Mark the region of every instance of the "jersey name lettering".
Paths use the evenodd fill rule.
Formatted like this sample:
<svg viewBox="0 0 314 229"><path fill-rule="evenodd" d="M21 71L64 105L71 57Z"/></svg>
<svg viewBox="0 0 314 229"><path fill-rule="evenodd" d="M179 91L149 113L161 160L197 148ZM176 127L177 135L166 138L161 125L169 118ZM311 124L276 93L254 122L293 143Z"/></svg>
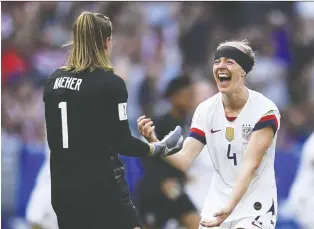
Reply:
<svg viewBox="0 0 314 229"><path fill-rule="evenodd" d="M66 88L71 90L75 90L79 91L80 90L80 86L82 82L82 79L80 79L72 77L61 77L56 79L53 89Z"/></svg>

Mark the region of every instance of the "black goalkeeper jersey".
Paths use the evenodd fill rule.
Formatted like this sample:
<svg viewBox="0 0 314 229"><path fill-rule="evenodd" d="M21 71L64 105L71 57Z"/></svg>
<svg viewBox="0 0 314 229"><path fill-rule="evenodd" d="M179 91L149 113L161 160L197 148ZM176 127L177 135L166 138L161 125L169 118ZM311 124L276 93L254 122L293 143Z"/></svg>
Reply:
<svg viewBox="0 0 314 229"><path fill-rule="evenodd" d="M118 160L118 154L142 157L147 156L149 152L149 145L133 137L131 134L127 117L127 103L128 95L125 83L123 79L113 73L98 69L92 72L88 70L77 73L69 72L58 69L49 77L46 85L44 91L43 99L45 103L45 113L47 137L49 146L51 153L51 169L52 199L59 194L71 193L75 190L86 190L99 187L105 187L114 193L116 189L114 177L114 171L112 159Z"/></svg>

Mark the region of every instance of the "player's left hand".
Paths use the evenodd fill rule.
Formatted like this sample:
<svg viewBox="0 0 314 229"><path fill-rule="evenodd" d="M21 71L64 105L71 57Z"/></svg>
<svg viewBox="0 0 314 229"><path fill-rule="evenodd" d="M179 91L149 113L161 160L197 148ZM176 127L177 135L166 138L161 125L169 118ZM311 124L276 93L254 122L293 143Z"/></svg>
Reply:
<svg viewBox="0 0 314 229"><path fill-rule="evenodd" d="M214 214L215 219L213 220L203 220L199 223L204 227L208 227L209 228L213 227L217 227L221 225L226 218L232 213L232 208L226 207L228 208L224 208Z"/></svg>
<svg viewBox="0 0 314 229"><path fill-rule="evenodd" d="M176 128L167 135L159 142L155 142L151 143L154 147L153 152L151 152L150 156L157 156L161 157L168 156L174 154L178 152L182 149L183 143L182 128L179 126L176 127Z"/></svg>

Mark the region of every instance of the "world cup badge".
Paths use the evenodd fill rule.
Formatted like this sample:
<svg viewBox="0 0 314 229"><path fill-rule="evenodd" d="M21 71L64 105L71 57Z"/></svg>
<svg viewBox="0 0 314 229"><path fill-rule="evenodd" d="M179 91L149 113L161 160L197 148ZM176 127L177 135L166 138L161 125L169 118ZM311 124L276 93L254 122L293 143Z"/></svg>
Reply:
<svg viewBox="0 0 314 229"><path fill-rule="evenodd" d="M230 127L227 127L226 130L225 135L226 139L230 142L234 139L234 128Z"/></svg>

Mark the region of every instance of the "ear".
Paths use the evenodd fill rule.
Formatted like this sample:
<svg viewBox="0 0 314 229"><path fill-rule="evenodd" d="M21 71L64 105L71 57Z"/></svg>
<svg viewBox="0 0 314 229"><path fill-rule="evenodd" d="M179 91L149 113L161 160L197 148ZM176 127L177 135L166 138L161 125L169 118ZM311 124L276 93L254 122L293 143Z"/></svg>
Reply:
<svg viewBox="0 0 314 229"><path fill-rule="evenodd" d="M105 49L109 49L107 48L110 47L111 43L111 37L107 37L105 41Z"/></svg>
<svg viewBox="0 0 314 229"><path fill-rule="evenodd" d="M245 77L246 76L246 72L243 70L241 74L242 77Z"/></svg>

